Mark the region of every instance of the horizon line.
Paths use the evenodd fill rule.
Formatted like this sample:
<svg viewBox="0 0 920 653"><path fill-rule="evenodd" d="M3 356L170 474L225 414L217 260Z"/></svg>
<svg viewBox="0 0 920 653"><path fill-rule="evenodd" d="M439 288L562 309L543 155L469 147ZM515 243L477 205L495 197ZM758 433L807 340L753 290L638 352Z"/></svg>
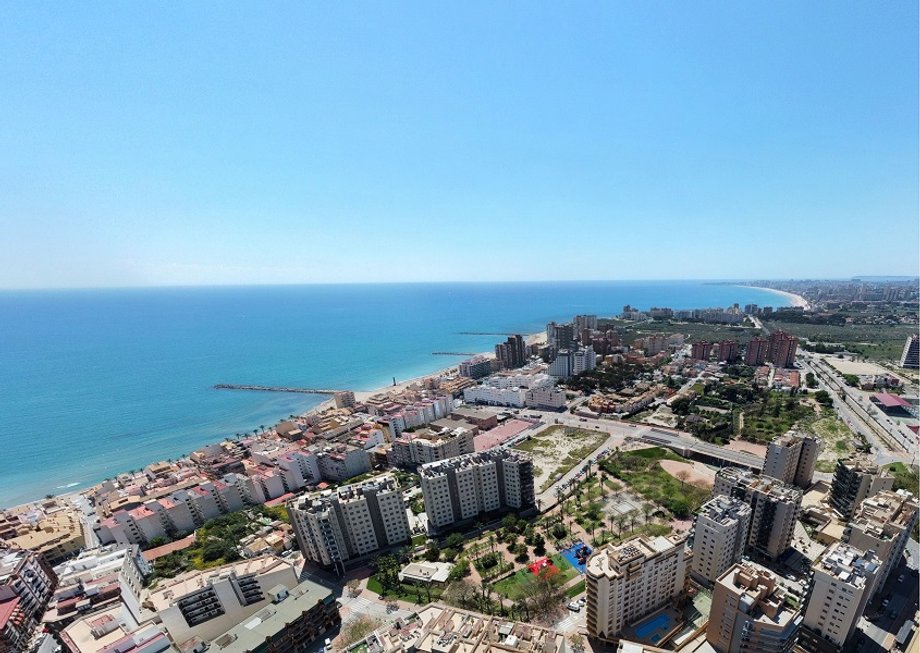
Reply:
<svg viewBox="0 0 920 653"><path fill-rule="evenodd" d="M0 287L0 292L49 292L72 291L128 290L202 289L233 288L276 288L314 286L406 285L438 285L459 284L480 285L503 284L554 284L577 283L613 283L702 282L753 286L757 282L847 281L866 279L909 281L916 280L920 281L920 275L874 275L855 275L843 277L772 277L750 278L694 278L572 279L498 280L449 280L427 281L332 281L310 282L246 283L221 283L199 284L194 283L108 286L48 286Z"/></svg>

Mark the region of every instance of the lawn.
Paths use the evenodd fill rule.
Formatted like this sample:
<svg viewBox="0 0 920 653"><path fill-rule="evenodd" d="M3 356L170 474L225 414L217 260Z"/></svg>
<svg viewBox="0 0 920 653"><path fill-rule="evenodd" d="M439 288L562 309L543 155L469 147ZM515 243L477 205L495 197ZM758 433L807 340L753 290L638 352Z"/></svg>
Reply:
<svg viewBox="0 0 920 653"><path fill-rule="evenodd" d="M368 578L367 587L368 590L382 597L394 598L418 604L424 604L428 602L428 589L408 583L403 583L395 590L384 595L383 587L375 575ZM430 588L431 601L438 601L444 589L440 586L432 584Z"/></svg>
<svg viewBox="0 0 920 653"><path fill-rule="evenodd" d="M840 458L844 458L856 451L853 445L854 435L842 420L835 416L821 418L810 424L808 428L811 432L822 440L825 451L834 453Z"/></svg>
<svg viewBox="0 0 920 653"><path fill-rule="evenodd" d="M582 580L568 588L565 593L568 598L575 598L586 590L586 580Z"/></svg>
<svg viewBox="0 0 920 653"><path fill-rule="evenodd" d="M710 497L710 491L682 482L669 474L657 464L659 460L685 461L685 459L663 448L654 447L633 451L619 452L601 461L602 468L610 474L621 480L634 492L666 508L677 517L689 517Z"/></svg>
<svg viewBox="0 0 920 653"><path fill-rule="evenodd" d="M505 597L514 600L518 599L522 597L526 583L535 576L527 567L500 581L496 582L493 586L496 592ZM557 579L562 586L578 574L577 570L569 564L561 554L558 553L551 556L551 560L558 570Z"/></svg>

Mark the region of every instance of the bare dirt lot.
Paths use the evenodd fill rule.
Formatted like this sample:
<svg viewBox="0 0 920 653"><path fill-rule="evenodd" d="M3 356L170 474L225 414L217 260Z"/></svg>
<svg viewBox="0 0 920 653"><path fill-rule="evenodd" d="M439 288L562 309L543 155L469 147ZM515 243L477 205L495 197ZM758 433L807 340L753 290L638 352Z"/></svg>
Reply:
<svg viewBox="0 0 920 653"><path fill-rule="evenodd" d="M530 453L534 463L534 485L538 492L545 491L552 483L554 478L565 474L589 455L609 438L609 433L568 427L554 426L513 447Z"/></svg>
<svg viewBox="0 0 920 653"><path fill-rule="evenodd" d="M682 462L670 460L662 460L658 463L667 473L674 477L698 487L712 488L714 484L715 472L702 463L696 462ZM686 473L686 477L681 479L680 473Z"/></svg>

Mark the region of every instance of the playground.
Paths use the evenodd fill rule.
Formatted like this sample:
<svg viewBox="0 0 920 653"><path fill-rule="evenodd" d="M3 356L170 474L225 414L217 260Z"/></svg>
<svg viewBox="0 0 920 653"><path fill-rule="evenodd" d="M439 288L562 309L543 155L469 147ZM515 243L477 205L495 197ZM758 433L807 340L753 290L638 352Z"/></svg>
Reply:
<svg viewBox="0 0 920 653"><path fill-rule="evenodd" d="M592 554L592 549L588 546L584 544L579 540L562 551L561 554L569 564L581 574L585 574L585 568L588 558Z"/></svg>
<svg viewBox="0 0 920 653"><path fill-rule="evenodd" d="M494 584L493 587L497 593L504 597L514 600L521 598L528 583L532 583L535 575L547 573L555 575L562 586L577 576L578 572L560 552L548 558L541 558Z"/></svg>

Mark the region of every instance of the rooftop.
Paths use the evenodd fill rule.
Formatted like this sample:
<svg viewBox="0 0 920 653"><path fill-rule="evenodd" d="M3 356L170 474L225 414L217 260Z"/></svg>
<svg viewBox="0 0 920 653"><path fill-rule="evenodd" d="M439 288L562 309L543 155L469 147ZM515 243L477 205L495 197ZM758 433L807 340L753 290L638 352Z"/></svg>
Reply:
<svg viewBox="0 0 920 653"><path fill-rule="evenodd" d="M366 492L373 493L398 490L399 486L395 476L391 474L382 474L355 484L345 485L337 488L324 490L299 497L295 502L298 509L302 510L315 509L326 509L330 503L336 500L341 503L346 503L363 499Z"/></svg>
<svg viewBox="0 0 920 653"><path fill-rule="evenodd" d="M565 636L552 630L529 624L524 624L438 604L431 604L417 611L423 626L415 630L406 639L396 636L388 637L389 650L400 651L413 649L421 653L445 653L449 651L460 653L558 653L565 648Z"/></svg>
<svg viewBox="0 0 920 653"><path fill-rule="evenodd" d="M723 525L728 525L732 520L736 520L743 515L749 516L751 512L750 506L746 503L737 499L721 495L717 495L705 503L701 506L698 515Z"/></svg>
<svg viewBox="0 0 920 653"><path fill-rule="evenodd" d="M116 651L126 653L143 647L147 652L174 650L163 632L158 627L150 626L138 629L138 625L125 619L125 612L120 603L101 611L90 614L75 621L62 631L61 637L69 649L78 653L95 653Z"/></svg>
<svg viewBox="0 0 920 653"><path fill-rule="evenodd" d="M622 575L627 568L646 563L661 555L683 551L685 547L685 537L673 535L666 537L662 536L650 537L640 536L617 545L610 545L596 552L589 559L586 566L586 570L589 575L615 577Z"/></svg>
<svg viewBox="0 0 920 653"><path fill-rule="evenodd" d="M908 526L913 521L920 506L913 495L905 490L899 490L895 492L886 490L864 500L860 505L851 523L857 525L865 531L878 537L893 537L891 526L898 528Z"/></svg>
<svg viewBox="0 0 920 653"><path fill-rule="evenodd" d="M732 566L718 579L717 585L728 589L730 593L738 597L738 610L747 614L754 621L777 626L784 627L799 614L799 610L791 608L786 602L787 591L778 583L777 577L768 569L750 561L746 561Z"/></svg>
<svg viewBox="0 0 920 653"><path fill-rule="evenodd" d="M328 603L334 601L335 597L330 589L310 581L304 581L291 590L289 596L279 602L268 605L243 623L236 626L211 642L211 648L216 651L241 652L254 650L316 605L320 601Z"/></svg>
<svg viewBox="0 0 920 653"><path fill-rule="evenodd" d="M726 467L719 470L716 475L717 479L725 479L736 485L759 491L776 498L796 501L800 501L803 493L799 488L787 484L777 479L767 476L761 476L749 470L733 467Z"/></svg>
<svg viewBox="0 0 920 653"><path fill-rule="evenodd" d="M422 465L419 469L420 475L424 477L433 477L438 476L450 469L464 469L500 461L518 462L531 461L530 457L522 452L508 449L492 449L451 458Z"/></svg>
<svg viewBox="0 0 920 653"><path fill-rule="evenodd" d="M832 576L854 587L860 588L865 586L867 578L874 576L878 571L881 565L881 561L872 551L864 552L840 541L830 546L814 563L811 568L816 572L822 572Z"/></svg>
<svg viewBox="0 0 920 653"><path fill-rule="evenodd" d="M296 578L297 574L293 564L275 556L270 555L244 560L210 569L185 573L170 579L163 580L150 591L147 597L156 612L164 610L183 597L205 587L214 582L228 578L233 574L237 576L243 576L249 574L266 574L284 568L289 568Z"/></svg>

